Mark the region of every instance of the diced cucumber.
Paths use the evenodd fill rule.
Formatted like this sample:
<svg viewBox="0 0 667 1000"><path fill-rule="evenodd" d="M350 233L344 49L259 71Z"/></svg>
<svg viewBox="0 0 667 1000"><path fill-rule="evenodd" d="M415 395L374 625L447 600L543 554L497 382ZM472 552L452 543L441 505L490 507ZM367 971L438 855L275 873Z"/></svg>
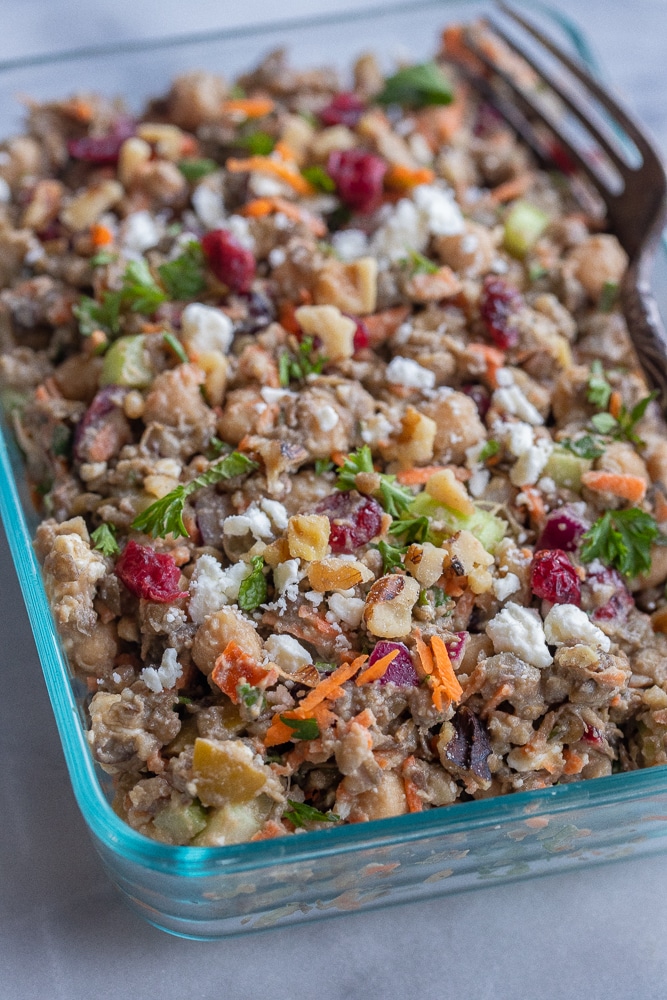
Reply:
<svg viewBox="0 0 667 1000"><path fill-rule="evenodd" d="M409 517L427 516L430 520L429 539L439 546L445 538L461 530L468 530L479 540L486 550L492 553L507 533L508 527L505 521L487 511L477 508L471 515L463 515L456 511L437 502L424 491L416 496L410 506Z"/></svg>
<svg viewBox="0 0 667 1000"><path fill-rule="evenodd" d="M552 479L557 486L580 492L582 487L581 477L583 473L589 471L592 467L592 461L578 456L569 451L557 447L551 454L544 470L544 475Z"/></svg>
<svg viewBox="0 0 667 1000"><path fill-rule="evenodd" d="M198 803L192 803L188 805L177 805L171 804L156 815L152 824L163 834L167 836L175 844L187 844L207 827L207 815L204 809Z"/></svg>
<svg viewBox="0 0 667 1000"><path fill-rule="evenodd" d="M272 802L267 796L261 795L252 801L241 804L226 803L223 807L211 809L205 830L199 833L195 842L196 846L220 846L245 842L261 829L271 810Z"/></svg>
<svg viewBox="0 0 667 1000"><path fill-rule="evenodd" d="M504 230L504 247L514 257L522 259L535 243L549 223L549 217L542 210L527 202L517 201L505 219Z"/></svg>
<svg viewBox="0 0 667 1000"><path fill-rule="evenodd" d="M121 338L113 343L105 354L100 382L104 385L118 385L137 389L144 388L151 384L154 374L150 366L150 361L145 346L145 335L136 335Z"/></svg>

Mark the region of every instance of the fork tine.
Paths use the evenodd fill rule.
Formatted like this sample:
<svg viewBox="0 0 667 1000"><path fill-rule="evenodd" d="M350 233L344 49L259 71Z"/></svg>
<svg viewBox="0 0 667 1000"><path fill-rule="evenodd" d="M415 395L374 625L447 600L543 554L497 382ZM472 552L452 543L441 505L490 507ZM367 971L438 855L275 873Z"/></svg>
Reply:
<svg viewBox="0 0 667 1000"><path fill-rule="evenodd" d="M510 50L520 56L548 85L551 89L585 127L589 134L594 138L624 179L628 178L632 169L618 151L591 120L584 105L569 94L556 82L555 77L542 66L531 55L520 49L494 18L488 18L494 32L503 40Z"/></svg>
<svg viewBox="0 0 667 1000"><path fill-rule="evenodd" d="M600 85L580 66L558 46L503 0L496 0L497 6L506 16L520 25L523 29L540 43L570 71L593 95L610 114L632 140L642 155L643 159L656 159L656 155L652 147L628 113L620 106L616 100L612 100Z"/></svg>

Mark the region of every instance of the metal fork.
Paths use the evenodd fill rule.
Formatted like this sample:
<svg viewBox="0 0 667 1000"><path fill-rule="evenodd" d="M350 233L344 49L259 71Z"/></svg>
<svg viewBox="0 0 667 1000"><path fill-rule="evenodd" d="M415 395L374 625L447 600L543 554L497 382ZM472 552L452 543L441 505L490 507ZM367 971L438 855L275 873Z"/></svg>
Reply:
<svg viewBox="0 0 667 1000"><path fill-rule="evenodd" d="M658 391L663 411L667 415L667 335L650 288L653 257L667 217L667 181L661 160L633 118L587 72L519 13L500 0L497 6L516 28L527 34L529 47L535 48L536 58L523 44L515 42L494 16L486 18L475 27L464 30L465 47L470 57L459 63L467 79L498 111L544 161L553 151L545 141L545 129L580 169L603 201L610 227L629 256L629 265L621 287L621 303L637 358L652 388ZM508 50L507 66L498 65L480 39L480 29L492 32ZM576 134L568 135L553 114L554 100L562 110L567 109ZM512 73L508 67L518 59L523 61L524 72ZM597 157L591 157L591 140L597 145ZM545 53L550 53L552 68L545 67Z"/></svg>

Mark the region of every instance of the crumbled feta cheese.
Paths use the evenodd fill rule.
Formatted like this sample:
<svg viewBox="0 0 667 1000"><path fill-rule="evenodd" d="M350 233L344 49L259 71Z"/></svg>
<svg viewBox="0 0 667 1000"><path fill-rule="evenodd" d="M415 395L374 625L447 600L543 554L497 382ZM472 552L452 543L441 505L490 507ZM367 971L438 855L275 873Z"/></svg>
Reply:
<svg viewBox="0 0 667 1000"><path fill-rule="evenodd" d="M373 446L381 442L386 442L391 435L393 430L392 425L383 414L378 413L361 422L360 429L360 435L364 443Z"/></svg>
<svg viewBox="0 0 667 1000"><path fill-rule="evenodd" d="M339 421L339 416L336 410L331 405L326 405L316 412L315 417L321 431L325 433L333 429Z"/></svg>
<svg viewBox="0 0 667 1000"><path fill-rule="evenodd" d="M234 327L230 318L218 308L195 302L187 305L183 311L181 322L183 342L188 350L198 354L216 352L227 354L232 343L234 334Z"/></svg>
<svg viewBox="0 0 667 1000"><path fill-rule="evenodd" d="M429 165L433 162L433 153L425 137L420 132L413 132L408 141L409 149L420 164Z"/></svg>
<svg viewBox="0 0 667 1000"><path fill-rule="evenodd" d="M10 187L8 183L4 178L0 177L0 203L8 203L11 199L11 191Z"/></svg>
<svg viewBox="0 0 667 1000"><path fill-rule="evenodd" d="M280 595L284 595L288 600L293 601L297 599L300 576L298 559L291 559L277 565L274 569L273 574L274 583L277 591Z"/></svg>
<svg viewBox="0 0 667 1000"><path fill-rule="evenodd" d="M313 662L311 654L292 636L273 634L266 640L265 648L272 661L284 670L291 673Z"/></svg>
<svg viewBox="0 0 667 1000"><path fill-rule="evenodd" d="M291 188L284 182L274 177L258 172L251 172L248 181L248 189L250 194L256 198L263 198L284 197L290 194Z"/></svg>
<svg viewBox="0 0 667 1000"><path fill-rule="evenodd" d="M466 255L475 253L479 246L479 238L477 234L473 233L466 233L462 238L460 244L461 251Z"/></svg>
<svg viewBox="0 0 667 1000"><path fill-rule="evenodd" d="M498 387L502 388L510 386L514 384L514 379L511 371L504 367L500 367L496 373L496 380Z"/></svg>
<svg viewBox="0 0 667 1000"><path fill-rule="evenodd" d="M224 227L228 230L241 246L250 251L254 251L255 247L255 241L250 229L249 221L243 216L232 214L224 222Z"/></svg>
<svg viewBox="0 0 667 1000"><path fill-rule="evenodd" d="M112 677L113 681L117 684L121 682L122 678L120 674L118 672L114 671L113 673L112 671Z"/></svg>
<svg viewBox="0 0 667 1000"><path fill-rule="evenodd" d="M265 512L258 507L257 503L253 502L243 514L227 516L223 523L223 534L234 537L242 537L249 533L258 541L270 538L273 533L269 518Z"/></svg>
<svg viewBox="0 0 667 1000"><path fill-rule="evenodd" d="M516 574L509 572L503 577L498 577L494 578L492 586L493 591L496 598L501 601L505 601L509 596L519 590L521 585L519 578Z"/></svg>
<svg viewBox="0 0 667 1000"><path fill-rule="evenodd" d="M482 496L490 480L490 471L480 468L473 472L468 482L468 490L473 497L478 498Z"/></svg>
<svg viewBox="0 0 667 1000"><path fill-rule="evenodd" d="M504 437L507 449L513 457L518 458L532 446L534 441L534 431L530 425L519 420L518 422L507 424L505 428Z"/></svg>
<svg viewBox="0 0 667 1000"><path fill-rule="evenodd" d="M409 341L413 332L413 325L409 322L403 322L397 329L393 337L393 343L397 346L401 346Z"/></svg>
<svg viewBox="0 0 667 1000"><path fill-rule="evenodd" d="M360 625L365 605L364 600L354 597L346 596L340 593L334 593L329 596L328 601L329 608L338 620L351 627L355 628Z"/></svg>
<svg viewBox="0 0 667 1000"><path fill-rule="evenodd" d="M368 253L368 239L366 235L362 230L356 229L337 230L331 237L331 244L338 255L342 260L348 262L364 256Z"/></svg>
<svg viewBox="0 0 667 1000"><path fill-rule="evenodd" d="M268 516L274 528L279 531L284 531L288 526L288 516L287 511L283 504L277 501L266 498L260 499L260 507Z"/></svg>
<svg viewBox="0 0 667 1000"><path fill-rule="evenodd" d="M275 268L279 267L286 262L287 256L285 250L281 247L275 247L269 252L268 261L271 267Z"/></svg>
<svg viewBox="0 0 667 1000"><path fill-rule="evenodd" d="M191 620L198 625L225 605L235 603L238 599L240 585L252 572L251 563L237 562L224 570L214 557L208 554L203 554L197 559L189 585L190 600L188 609Z"/></svg>
<svg viewBox="0 0 667 1000"><path fill-rule="evenodd" d="M312 603L315 607L319 606L322 602L324 598L324 594L314 591L309 591L304 594L305 599Z"/></svg>
<svg viewBox="0 0 667 1000"><path fill-rule="evenodd" d="M546 476L542 476L537 483L538 488L545 494L551 494L556 492L557 488L556 482L550 477Z"/></svg>
<svg viewBox="0 0 667 1000"><path fill-rule="evenodd" d="M413 200L425 217L429 233L433 235L456 235L462 233L465 229L463 216L451 190L435 185L419 185L413 189Z"/></svg>
<svg viewBox="0 0 667 1000"><path fill-rule="evenodd" d="M416 361L397 355L392 360L387 367L386 372L387 382L420 389L432 389L435 385L435 373L420 365Z"/></svg>
<svg viewBox="0 0 667 1000"><path fill-rule="evenodd" d="M285 398L290 397L296 397L295 393L289 390L282 388L277 388L269 386L264 386L260 389L260 393L263 399L269 404L278 403Z"/></svg>
<svg viewBox="0 0 667 1000"><path fill-rule="evenodd" d="M486 631L492 641L496 653L511 652L526 662L538 668L545 668L552 663L553 659L548 649L541 619L537 611L510 602L487 624Z"/></svg>
<svg viewBox="0 0 667 1000"><path fill-rule="evenodd" d="M517 486L534 485L538 480L549 459L554 447L551 439L541 438L522 453L510 472L510 481Z"/></svg>
<svg viewBox="0 0 667 1000"><path fill-rule="evenodd" d="M388 206L379 213L382 220L371 241L371 253L394 260L403 259L410 250L423 251L426 247L429 237L428 224L413 202L406 198L401 200L392 208Z"/></svg>
<svg viewBox="0 0 667 1000"><path fill-rule="evenodd" d="M207 229L215 229L221 227L225 221L224 202L221 193L206 183L200 183L193 192L191 199L193 207L199 219Z"/></svg>
<svg viewBox="0 0 667 1000"><path fill-rule="evenodd" d="M173 688L182 673L182 668L178 661L175 649L169 648L164 651L159 668L147 667L142 670L140 676L148 688L155 693L160 693L165 690Z"/></svg>
<svg viewBox="0 0 667 1000"><path fill-rule="evenodd" d="M584 611L575 605L569 604L555 604L545 618L544 631L549 645L561 646L581 643L600 647L603 651L608 652L611 645L610 639L602 630L592 623Z"/></svg>
<svg viewBox="0 0 667 1000"><path fill-rule="evenodd" d="M535 426L542 425L544 421L538 410L526 397L517 385L512 385L495 389L492 398L492 405L503 412L519 417L519 419Z"/></svg>
<svg viewBox="0 0 667 1000"><path fill-rule="evenodd" d="M159 243L163 231L157 224L153 215L145 209L129 214L124 221L121 232L121 243L122 251L125 256L141 256L145 251L154 247Z"/></svg>

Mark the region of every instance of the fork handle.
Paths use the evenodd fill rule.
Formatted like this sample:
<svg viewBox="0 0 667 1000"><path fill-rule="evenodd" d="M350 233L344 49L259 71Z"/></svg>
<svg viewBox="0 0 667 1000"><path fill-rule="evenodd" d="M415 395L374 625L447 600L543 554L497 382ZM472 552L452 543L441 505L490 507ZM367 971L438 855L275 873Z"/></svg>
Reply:
<svg viewBox="0 0 667 1000"><path fill-rule="evenodd" d="M651 236L644 250L628 267L621 290L622 305L631 339L639 362L652 389L657 390L659 394L658 400L663 412L667 418L667 332L651 289L651 277L655 252L662 231L664 219L659 218L652 229Z"/></svg>

